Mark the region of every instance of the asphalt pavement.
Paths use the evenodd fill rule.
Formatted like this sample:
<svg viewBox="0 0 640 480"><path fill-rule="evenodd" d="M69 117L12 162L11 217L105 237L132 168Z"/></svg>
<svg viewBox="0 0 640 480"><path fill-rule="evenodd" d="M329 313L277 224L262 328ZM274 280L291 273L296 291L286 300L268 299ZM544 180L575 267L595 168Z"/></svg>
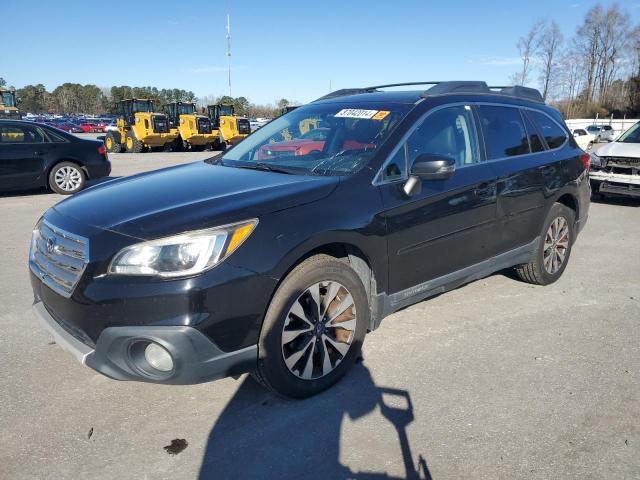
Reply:
<svg viewBox="0 0 640 480"><path fill-rule="evenodd" d="M558 283L544 288L524 284L504 271L398 312L365 340L364 358L335 388L305 401L282 400L265 391L248 376L193 386L169 386L113 381L80 365L40 328L32 314L27 259L31 229L43 211L63 198L43 191L0 196L0 326L0 479L259 478L375 479L390 478L619 479L640 478L640 254L640 200L611 199L592 203L589 222L575 245L568 267ZM202 159L210 153L112 154L114 177Z"/></svg>

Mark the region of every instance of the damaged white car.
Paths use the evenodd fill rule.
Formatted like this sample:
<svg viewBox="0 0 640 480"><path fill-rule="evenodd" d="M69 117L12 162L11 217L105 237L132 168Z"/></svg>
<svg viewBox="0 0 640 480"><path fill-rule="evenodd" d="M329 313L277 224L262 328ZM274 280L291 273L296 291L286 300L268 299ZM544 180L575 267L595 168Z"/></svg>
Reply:
<svg viewBox="0 0 640 480"><path fill-rule="evenodd" d="M616 194L636 197L640 197L640 121L625 132L616 140L598 149L596 153L591 153L591 163L590 180L594 194Z"/></svg>

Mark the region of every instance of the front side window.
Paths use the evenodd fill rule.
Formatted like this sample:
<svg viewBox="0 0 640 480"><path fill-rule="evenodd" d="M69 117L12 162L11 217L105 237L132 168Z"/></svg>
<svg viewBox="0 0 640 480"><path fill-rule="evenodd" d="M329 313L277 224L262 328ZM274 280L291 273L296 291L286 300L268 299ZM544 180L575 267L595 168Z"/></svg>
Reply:
<svg viewBox="0 0 640 480"><path fill-rule="evenodd" d="M438 110L427 116L393 155L391 159L382 169L380 181L391 181L404 178L408 169L419 155L427 154L454 159L458 168L480 162L476 132L471 107L467 106L453 106Z"/></svg>
<svg viewBox="0 0 640 480"><path fill-rule="evenodd" d="M220 157L224 166L282 171L288 173L312 175L349 175L358 171L368 163L385 140L413 105L381 103L377 102L352 104L344 102L312 104L296 109L278 118L261 128Z"/></svg>
<svg viewBox="0 0 640 480"><path fill-rule="evenodd" d="M7 107L16 107L14 99L16 99L12 93L13 92L1 92L0 95L2 101L0 103Z"/></svg>
<svg viewBox="0 0 640 480"><path fill-rule="evenodd" d="M529 113L544 137L546 142L550 149L554 149L560 147L567 139L567 134L563 128L562 128L548 116L538 111L530 111Z"/></svg>
<svg viewBox="0 0 640 480"><path fill-rule="evenodd" d="M0 126L0 143L16 143L23 144L44 143L44 138L42 132L37 128L33 126L22 125L18 126Z"/></svg>
<svg viewBox="0 0 640 480"><path fill-rule="evenodd" d="M481 105L478 109L484 135L488 159L497 159L530 153L527 133L524 127L522 118L519 109L511 107Z"/></svg>

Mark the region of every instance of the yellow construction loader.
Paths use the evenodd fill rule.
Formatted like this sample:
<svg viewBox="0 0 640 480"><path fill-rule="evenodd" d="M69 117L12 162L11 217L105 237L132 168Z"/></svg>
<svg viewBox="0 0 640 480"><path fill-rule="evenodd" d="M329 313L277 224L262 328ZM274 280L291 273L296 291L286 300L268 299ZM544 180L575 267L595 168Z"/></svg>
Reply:
<svg viewBox="0 0 640 480"><path fill-rule="evenodd" d="M172 145L172 151L191 150L198 151L208 148L213 148L219 139L219 132L212 128L212 122L206 115L197 115L195 103L172 102L165 106L165 112L168 119L171 132L177 134L177 136Z"/></svg>
<svg viewBox="0 0 640 480"><path fill-rule="evenodd" d="M0 87L0 118L16 119L21 120L22 116L17 107L17 102L15 89L11 88L6 88Z"/></svg>
<svg viewBox="0 0 640 480"><path fill-rule="evenodd" d="M153 111L153 101L148 99L127 99L119 102L119 114L116 124L117 130L108 132L105 138L105 148L112 153L118 153L124 150L133 153L139 153L155 148L168 148L175 140L179 134L171 132L167 116Z"/></svg>
<svg viewBox="0 0 640 480"><path fill-rule="evenodd" d="M207 108L207 114L211 121L213 128L219 130L219 143L214 147L217 149L225 149L227 144L232 145L236 144L245 138L251 133L249 120L245 118L236 116L232 105L209 105Z"/></svg>

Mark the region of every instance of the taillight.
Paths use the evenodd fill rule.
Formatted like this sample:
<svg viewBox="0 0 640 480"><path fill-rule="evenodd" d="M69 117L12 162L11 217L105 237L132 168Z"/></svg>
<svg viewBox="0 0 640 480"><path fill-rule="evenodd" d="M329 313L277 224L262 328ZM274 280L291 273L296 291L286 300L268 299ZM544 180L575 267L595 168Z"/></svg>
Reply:
<svg viewBox="0 0 640 480"><path fill-rule="evenodd" d="M586 170L589 170L590 168L590 155L587 153L582 153L584 154L580 155L580 160L584 166Z"/></svg>
<svg viewBox="0 0 640 480"><path fill-rule="evenodd" d="M98 153L102 156L104 156L106 153L106 149L104 145L100 145L98 148Z"/></svg>

